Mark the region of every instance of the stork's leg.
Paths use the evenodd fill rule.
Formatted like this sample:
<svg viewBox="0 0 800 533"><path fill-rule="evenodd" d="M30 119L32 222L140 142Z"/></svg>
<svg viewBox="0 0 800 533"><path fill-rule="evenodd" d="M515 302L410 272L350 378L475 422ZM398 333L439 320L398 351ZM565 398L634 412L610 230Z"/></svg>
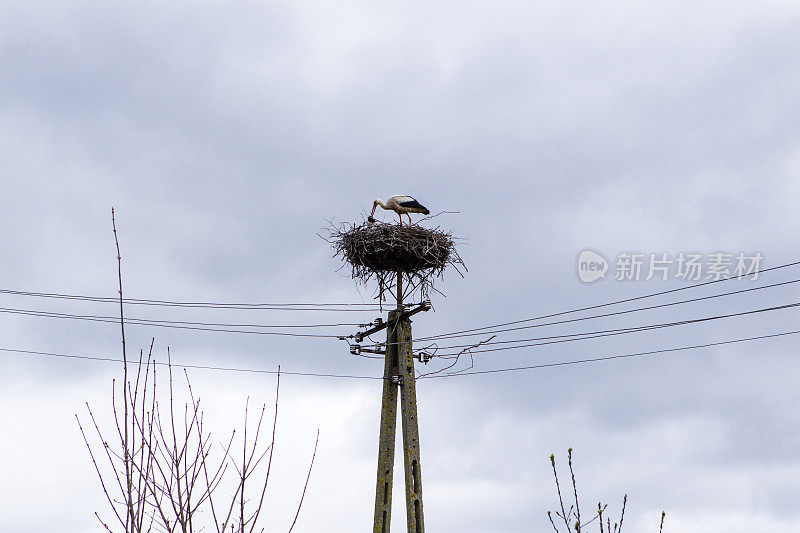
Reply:
<svg viewBox="0 0 800 533"><path fill-rule="evenodd" d="M402 214L398 212L398 214L400 221L400 225L402 225Z"/></svg>
<svg viewBox="0 0 800 533"><path fill-rule="evenodd" d="M410 214L408 213L406 213L409 219L409 225L413 225L412 221L410 217Z"/></svg>

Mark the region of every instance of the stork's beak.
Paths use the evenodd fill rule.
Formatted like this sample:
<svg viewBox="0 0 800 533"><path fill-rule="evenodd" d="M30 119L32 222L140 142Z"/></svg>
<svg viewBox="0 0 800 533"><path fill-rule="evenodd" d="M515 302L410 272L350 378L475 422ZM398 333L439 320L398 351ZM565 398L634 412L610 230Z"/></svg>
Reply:
<svg viewBox="0 0 800 533"><path fill-rule="evenodd" d="M373 207L370 217L374 216L375 211L377 206L378 205L374 204Z"/></svg>

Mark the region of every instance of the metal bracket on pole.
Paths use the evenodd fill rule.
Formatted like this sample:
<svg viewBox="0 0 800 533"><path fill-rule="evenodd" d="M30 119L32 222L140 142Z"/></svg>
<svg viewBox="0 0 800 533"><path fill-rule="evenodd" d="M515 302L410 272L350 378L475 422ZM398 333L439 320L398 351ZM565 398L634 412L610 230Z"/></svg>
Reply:
<svg viewBox="0 0 800 533"><path fill-rule="evenodd" d="M370 353L384 355L386 352L383 350L378 350L380 349L362 347L361 345L357 344L351 344L350 347L350 353L353 355L359 355L362 353Z"/></svg>
<svg viewBox="0 0 800 533"><path fill-rule="evenodd" d="M356 333L353 337L358 344L360 342L366 337L384 329L393 321L402 321L416 314L421 311L427 311L432 308L430 300L425 300L412 310L406 311L400 314L399 317L391 318L391 314L388 322L384 322L380 319L376 319L374 326L363 332Z"/></svg>

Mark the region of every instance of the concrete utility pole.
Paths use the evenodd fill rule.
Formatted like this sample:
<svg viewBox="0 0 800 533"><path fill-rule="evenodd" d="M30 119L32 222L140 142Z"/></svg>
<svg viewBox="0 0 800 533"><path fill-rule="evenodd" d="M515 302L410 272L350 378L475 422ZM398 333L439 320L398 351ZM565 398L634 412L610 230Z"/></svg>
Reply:
<svg viewBox="0 0 800 533"><path fill-rule="evenodd" d="M402 301L402 271L397 271L397 309L390 312L386 323L387 333L380 432L374 524L373 533L390 533L392 489L397 413L398 387L400 391L406 498L407 524L409 533L424 533L424 520L422 498L421 468L413 352L412 347L412 335L410 315L421 310L427 310L424 304L412 312L404 312Z"/></svg>
<svg viewBox="0 0 800 533"><path fill-rule="evenodd" d="M391 524L393 472L399 396L401 414L407 522L407 533L424 533L424 520L419 432L418 426L411 317L419 312L431 310L430 300L408 307L403 305L404 295L417 293L424 298L432 287L434 279L440 277L448 265L463 266L449 233L416 225L378 223L370 216L364 224L333 227L330 241L337 253L351 268L352 278L365 283L373 279L378 280L378 298L383 302L394 277L397 307L389 313L387 321L377 317L373 325L361 325L367 329L339 339L348 343L351 355L359 355L363 352L384 355L384 369L375 507L373 533L389 533ZM377 346L371 340L369 346L361 347L361 341L387 328L385 347ZM427 363L431 356L420 351L419 360Z"/></svg>

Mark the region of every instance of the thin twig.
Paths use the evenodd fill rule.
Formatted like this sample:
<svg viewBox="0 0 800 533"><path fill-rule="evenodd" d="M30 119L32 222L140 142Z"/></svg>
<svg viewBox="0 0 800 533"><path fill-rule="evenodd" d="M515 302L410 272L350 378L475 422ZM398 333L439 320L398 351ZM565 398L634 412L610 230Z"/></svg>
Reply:
<svg viewBox="0 0 800 533"><path fill-rule="evenodd" d="M573 469L572 460L572 448L568 448L568 463L571 476L575 502L576 516L577 520L576 529L577 532L580 533L581 523L580 511L579 504L579 498L578 500L576 481Z"/></svg>
<svg viewBox="0 0 800 533"><path fill-rule="evenodd" d="M317 429L317 432L314 449L307 476L302 493L296 514L290 528L289 527L288 533L291 533L297 521L303 502L309 482L311 473L313 466L316 454L319 437L319 429Z"/></svg>
<svg viewBox="0 0 800 533"><path fill-rule="evenodd" d="M561 514L559 515L565 522L567 529L567 533L569 533L570 529L568 518L566 511L565 511L563 499L557 474L555 462L555 458L554 454L551 454L550 458L555 480L559 502L561 509Z"/></svg>
<svg viewBox="0 0 800 533"><path fill-rule="evenodd" d="M280 366L278 366L276 385L275 402L275 409L273 421L272 436L269 449L270 449L265 478L258 504L255 511L250 531L252 533L252 532L256 526L258 517L262 508L263 502L265 496L271 470L276 434L279 401L280 379Z"/></svg>
<svg viewBox="0 0 800 533"><path fill-rule="evenodd" d="M135 515L133 505L133 484L129 452L128 427L129 420L128 411L127 385L128 381L127 372L127 363L126 344L124 327L123 294L121 268L121 256L115 220L115 212L112 206L112 225L117 253L118 273L118 286L120 309L120 321L122 342L123 360L123 377L124 433L123 448L126 483L127 508L128 516L126 519L126 529L128 524L134 525L135 521Z"/></svg>
<svg viewBox="0 0 800 533"><path fill-rule="evenodd" d="M97 473L105 496L112 510L124 528L125 522L117 511L108 489L105 485L104 480L99 467L92 451L92 448L88 441L87 437L81 424L78 415L76 414L76 419L81 433L90 455L93 464ZM108 527L98 516L98 520L108 529Z"/></svg>

